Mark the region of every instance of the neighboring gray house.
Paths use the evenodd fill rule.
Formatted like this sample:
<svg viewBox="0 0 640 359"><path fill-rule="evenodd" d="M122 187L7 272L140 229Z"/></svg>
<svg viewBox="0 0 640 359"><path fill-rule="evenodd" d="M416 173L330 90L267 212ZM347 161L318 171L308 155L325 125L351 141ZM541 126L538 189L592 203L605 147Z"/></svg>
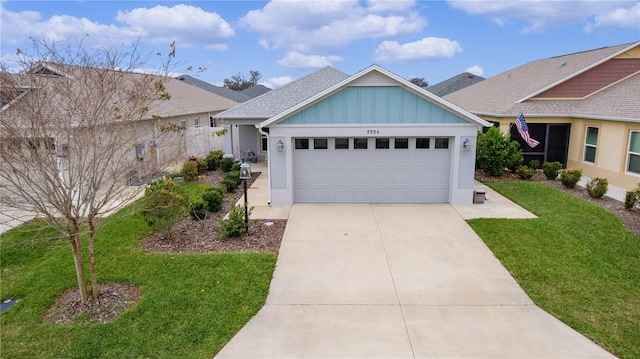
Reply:
<svg viewBox="0 0 640 359"><path fill-rule="evenodd" d="M472 85L485 79L483 77L466 72L460 74L443 81L437 84L427 87L426 90L440 97L444 97L446 95L464 88L468 86Z"/></svg>
<svg viewBox="0 0 640 359"><path fill-rule="evenodd" d="M181 81L205 90L239 103L242 103L272 90L264 85L256 85L241 91L232 90L228 88L214 85L188 75L182 75L175 78Z"/></svg>
<svg viewBox="0 0 640 359"><path fill-rule="evenodd" d="M298 203L447 203L463 205L471 204L473 199L476 136L479 131L489 123L374 64L351 77L330 67L320 70L285 86L239 105L216 116L230 125L235 158L246 158L256 150L268 159L269 169L270 203L277 206Z"/></svg>

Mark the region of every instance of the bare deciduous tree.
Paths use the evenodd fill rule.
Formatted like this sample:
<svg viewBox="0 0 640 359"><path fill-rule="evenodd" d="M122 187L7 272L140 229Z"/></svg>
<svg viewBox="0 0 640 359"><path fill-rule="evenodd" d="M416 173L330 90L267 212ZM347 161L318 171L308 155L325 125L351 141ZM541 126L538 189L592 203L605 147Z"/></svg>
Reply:
<svg viewBox="0 0 640 359"><path fill-rule="evenodd" d="M154 105L170 98L164 85L168 79L166 72L175 52L175 45L171 43L171 51L162 59L164 75L150 75L134 73L134 69L144 68L147 63L136 48L115 47L85 50L81 46L61 49L54 44L34 42L34 53L28 57L20 51L22 71L18 73L1 70L0 75L0 92L2 96L2 107L0 115L0 205L3 209L29 213L44 219L69 241L73 254L79 290L83 301L88 300L88 295L80 237L88 233L88 252L92 294L94 298L98 296L94 251L94 235L100 218L126 204L140 193L140 188L129 185L133 174L149 173L158 162L158 144L163 133L155 128L159 119L153 115Z"/></svg>

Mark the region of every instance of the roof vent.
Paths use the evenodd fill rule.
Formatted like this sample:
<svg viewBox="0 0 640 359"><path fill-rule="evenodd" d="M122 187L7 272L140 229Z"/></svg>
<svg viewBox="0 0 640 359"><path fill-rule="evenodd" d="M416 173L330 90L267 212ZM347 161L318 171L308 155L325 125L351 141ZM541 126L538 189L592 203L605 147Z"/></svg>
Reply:
<svg viewBox="0 0 640 359"><path fill-rule="evenodd" d="M561 67L563 67L567 65L567 62L562 62Z"/></svg>

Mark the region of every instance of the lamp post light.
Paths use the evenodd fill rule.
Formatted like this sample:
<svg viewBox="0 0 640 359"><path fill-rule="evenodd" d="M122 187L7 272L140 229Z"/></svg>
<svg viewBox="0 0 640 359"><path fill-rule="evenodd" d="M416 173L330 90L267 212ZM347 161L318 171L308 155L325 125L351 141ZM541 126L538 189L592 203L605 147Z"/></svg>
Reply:
<svg viewBox="0 0 640 359"><path fill-rule="evenodd" d="M239 178L244 181L244 199L245 221L245 229L249 230L248 229L248 209L247 186L247 180L251 178L251 172L250 165L243 160L243 161L240 167L240 173Z"/></svg>

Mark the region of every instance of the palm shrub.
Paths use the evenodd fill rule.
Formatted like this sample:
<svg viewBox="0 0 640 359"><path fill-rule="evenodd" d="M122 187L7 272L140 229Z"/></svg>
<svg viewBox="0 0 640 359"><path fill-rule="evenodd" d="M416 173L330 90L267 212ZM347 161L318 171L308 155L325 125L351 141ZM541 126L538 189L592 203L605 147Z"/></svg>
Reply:
<svg viewBox="0 0 640 359"><path fill-rule="evenodd" d="M603 197L607 193L608 189L608 180L603 178L597 178L597 177L588 181L586 185L586 190L589 195L593 198L599 199Z"/></svg>
<svg viewBox="0 0 640 359"><path fill-rule="evenodd" d="M217 187L212 188L208 189L202 194L202 200L205 202L207 210L210 212L217 212L222 209L223 199L223 194L222 189Z"/></svg>
<svg viewBox="0 0 640 359"><path fill-rule="evenodd" d="M570 188L575 188L575 187L579 181L582 175L582 171L580 169L574 170L568 169L563 170L560 175L561 181L561 182L565 187Z"/></svg>
<svg viewBox="0 0 640 359"><path fill-rule="evenodd" d="M185 181L189 182L196 181L198 177L198 165L196 161L193 161L189 160L184 162L182 167L181 174Z"/></svg>
<svg viewBox="0 0 640 359"><path fill-rule="evenodd" d="M142 212L143 217L148 225L163 232L166 239L171 239L171 229L175 223L181 219L186 215L188 202L186 192L171 179L166 179L162 178L151 182L145 190L144 205Z"/></svg>
<svg viewBox="0 0 640 359"><path fill-rule="evenodd" d="M230 237L239 237L248 230L247 226L245 224L245 205L233 205L230 210L228 217L228 220L221 220L220 223L221 226L219 234L221 239L224 239ZM253 209L253 206L247 209L249 217Z"/></svg>
<svg viewBox="0 0 640 359"><path fill-rule="evenodd" d="M525 165L519 166L516 172L520 179L528 179L532 178L535 170Z"/></svg>
<svg viewBox="0 0 640 359"><path fill-rule="evenodd" d="M479 133L477 141L476 163L479 169L489 175L496 176L501 176L506 168L514 172L523 162L522 152L517 141L512 141L508 135L502 133L498 127L492 127L485 133Z"/></svg>
<svg viewBox="0 0 640 359"><path fill-rule="evenodd" d="M558 172L562 169L562 165L559 161L555 161L553 162L545 162L542 167L544 175L545 175L547 179L551 180L555 180L558 176Z"/></svg>

